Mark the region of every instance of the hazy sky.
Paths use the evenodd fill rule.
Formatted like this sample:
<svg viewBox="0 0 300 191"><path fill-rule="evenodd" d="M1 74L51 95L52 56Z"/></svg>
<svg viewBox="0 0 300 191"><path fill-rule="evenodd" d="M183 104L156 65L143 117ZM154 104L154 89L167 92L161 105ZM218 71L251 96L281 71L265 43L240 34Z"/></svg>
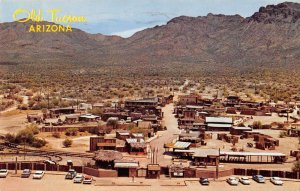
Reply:
<svg viewBox="0 0 300 191"><path fill-rule="evenodd" d="M232 15L237 14L246 17L251 15L255 12L262 6L284 2L280 0L0 0L0 22L5 22L12 21L13 19L12 15L16 9L21 8L28 10L35 9L41 9L46 13L43 15L45 19L50 20L50 14L45 12L50 9L60 9L61 11L58 15L82 15L87 17L88 22L84 24L72 24L73 27L77 27L83 30L91 33L116 34L127 37L140 30L158 25L164 24L169 20L175 17L183 15L190 16L204 16L209 13L220 14L228 14ZM300 0L289 0L293 2L300 2Z"/></svg>

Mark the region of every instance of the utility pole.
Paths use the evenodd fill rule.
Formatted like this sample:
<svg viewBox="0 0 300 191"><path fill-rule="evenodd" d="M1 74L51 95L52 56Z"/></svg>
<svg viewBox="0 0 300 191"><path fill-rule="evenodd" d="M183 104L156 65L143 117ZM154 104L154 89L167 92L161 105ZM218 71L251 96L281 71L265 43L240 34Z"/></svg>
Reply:
<svg viewBox="0 0 300 191"><path fill-rule="evenodd" d="M220 151L220 147L219 150L219 156L216 157L216 179L220 178L219 177L219 163Z"/></svg>
<svg viewBox="0 0 300 191"><path fill-rule="evenodd" d="M158 164L158 146L156 149L156 164Z"/></svg>
<svg viewBox="0 0 300 191"><path fill-rule="evenodd" d="M16 156L15 161L15 174L17 174L18 163L17 158Z"/></svg>

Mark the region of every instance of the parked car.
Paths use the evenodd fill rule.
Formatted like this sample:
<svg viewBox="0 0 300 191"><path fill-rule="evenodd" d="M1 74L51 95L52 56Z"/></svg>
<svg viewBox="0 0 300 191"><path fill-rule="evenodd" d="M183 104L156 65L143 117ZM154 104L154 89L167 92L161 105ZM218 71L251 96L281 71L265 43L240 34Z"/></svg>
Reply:
<svg viewBox="0 0 300 191"><path fill-rule="evenodd" d="M253 175L252 179L253 177L253 181L254 180L259 183L265 183L265 180L263 176L261 175Z"/></svg>
<svg viewBox="0 0 300 191"><path fill-rule="evenodd" d="M83 184L92 184L93 178L92 176L85 175L83 180Z"/></svg>
<svg viewBox="0 0 300 191"><path fill-rule="evenodd" d="M42 179L45 173L44 171L36 171L33 175L33 179Z"/></svg>
<svg viewBox="0 0 300 191"><path fill-rule="evenodd" d="M238 179L239 178L233 177L229 177L227 180L227 182L231 185L236 185L237 186L239 182Z"/></svg>
<svg viewBox="0 0 300 191"><path fill-rule="evenodd" d="M6 178L8 174L8 170L6 169L0 169L0 178Z"/></svg>
<svg viewBox="0 0 300 191"><path fill-rule="evenodd" d="M270 182L271 182L275 185L283 185L283 181L278 177L271 177Z"/></svg>
<svg viewBox="0 0 300 191"><path fill-rule="evenodd" d="M247 177L242 177L238 180L243 184L246 185L250 185L251 182L249 178Z"/></svg>
<svg viewBox="0 0 300 191"><path fill-rule="evenodd" d="M200 184L203 185L207 185L208 186L210 182L209 182L208 178L201 177L200 180Z"/></svg>
<svg viewBox="0 0 300 191"><path fill-rule="evenodd" d="M55 165L56 163L56 162L49 160L45 160L44 163L52 165Z"/></svg>
<svg viewBox="0 0 300 191"><path fill-rule="evenodd" d="M66 173L65 179L72 179L76 177L77 173L74 169L70 169L67 174Z"/></svg>
<svg viewBox="0 0 300 191"><path fill-rule="evenodd" d="M24 169L21 175L21 178L26 178L30 177L31 173L31 170L29 169Z"/></svg>
<svg viewBox="0 0 300 191"><path fill-rule="evenodd" d="M82 183L83 179L83 175L79 174L77 174L73 181L75 183Z"/></svg>

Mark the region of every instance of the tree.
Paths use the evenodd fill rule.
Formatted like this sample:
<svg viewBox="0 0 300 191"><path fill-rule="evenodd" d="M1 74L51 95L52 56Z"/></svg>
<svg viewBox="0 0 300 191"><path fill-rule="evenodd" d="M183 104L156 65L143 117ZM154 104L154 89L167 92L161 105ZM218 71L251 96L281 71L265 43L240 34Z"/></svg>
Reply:
<svg viewBox="0 0 300 191"><path fill-rule="evenodd" d="M71 147L71 146L73 142L71 139L66 138L63 142L63 145L66 147Z"/></svg>
<svg viewBox="0 0 300 191"><path fill-rule="evenodd" d="M27 126L26 125L26 129L27 129L33 133L35 135L39 133L39 127L35 124L31 124Z"/></svg>

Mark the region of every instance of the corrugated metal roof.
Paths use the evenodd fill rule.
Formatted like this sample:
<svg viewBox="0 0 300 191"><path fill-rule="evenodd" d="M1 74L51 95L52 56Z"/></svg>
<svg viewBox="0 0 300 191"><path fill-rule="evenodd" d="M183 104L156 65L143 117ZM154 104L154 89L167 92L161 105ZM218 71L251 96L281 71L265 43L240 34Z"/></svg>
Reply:
<svg viewBox="0 0 300 191"><path fill-rule="evenodd" d="M138 141L139 140L134 138L130 138L125 140L127 141L126 142L130 144L131 143L137 143ZM144 139L140 139L139 142L140 143L144 143L145 142Z"/></svg>
<svg viewBox="0 0 300 191"><path fill-rule="evenodd" d="M86 118L91 119L99 118L99 116L91 114L87 114L79 116L82 118Z"/></svg>
<svg viewBox="0 0 300 191"><path fill-rule="evenodd" d="M206 117L206 123L231 123L229 124L233 123L233 122L232 118L226 117Z"/></svg>
<svg viewBox="0 0 300 191"><path fill-rule="evenodd" d="M133 133L132 135L135 137L144 137L143 133Z"/></svg>
<svg viewBox="0 0 300 191"><path fill-rule="evenodd" d="M115 168L138 168L139 166L140 165L136 162L116 162L114 165Z"/></svg>
<svg viewBox="0 0 300 191"><path fill-rule="evenodd" d="M176 150L173 152L178 153L193 153L196 151L194 150Z"/></svg>
<svg viewBox="0 0 300 191"><path fill-rule="evenodd" d="M252 130L252 128L248 127L232 127L233 129L238 130L246 130L247 131L248 130Z"/></svg>
<svg viewBox="0 0 300 191"><path fill-rule="evenodd" d="M217 127L222 128L229 128L233 126L230 124L224 124L216 123L218 124L212 123L208 123L207 126L210 127L214 127L219 128Z"/></svg>
<svg viewBox="0 0 300 191"><path fill-rule="evenodd" d="M220 154L223 155L239 156L286 156L285 154L281 153L276 153L260 152L227 152L221 151Z"/></svg>
<svg viewBox="0 0 300 191"><path fill-rule="evenodd" d="M191 144L190 142L184 142L178 141L174 144L174 148L180 148L184 149L188 148Z"/></svg>
<svg viewBox="0 0 300 191"><path fill-rule="evenodd" d="M119 132L120 135L125 136L130 135L130 133L128 132Z"/></svg>
<svg viewBox="0 0 300 191"><path fill-rule="evenodd" d="M219 156L219 150L215 149L195 149L195 154L194 152L193 157L200 157L215 156Z"/></svg>

